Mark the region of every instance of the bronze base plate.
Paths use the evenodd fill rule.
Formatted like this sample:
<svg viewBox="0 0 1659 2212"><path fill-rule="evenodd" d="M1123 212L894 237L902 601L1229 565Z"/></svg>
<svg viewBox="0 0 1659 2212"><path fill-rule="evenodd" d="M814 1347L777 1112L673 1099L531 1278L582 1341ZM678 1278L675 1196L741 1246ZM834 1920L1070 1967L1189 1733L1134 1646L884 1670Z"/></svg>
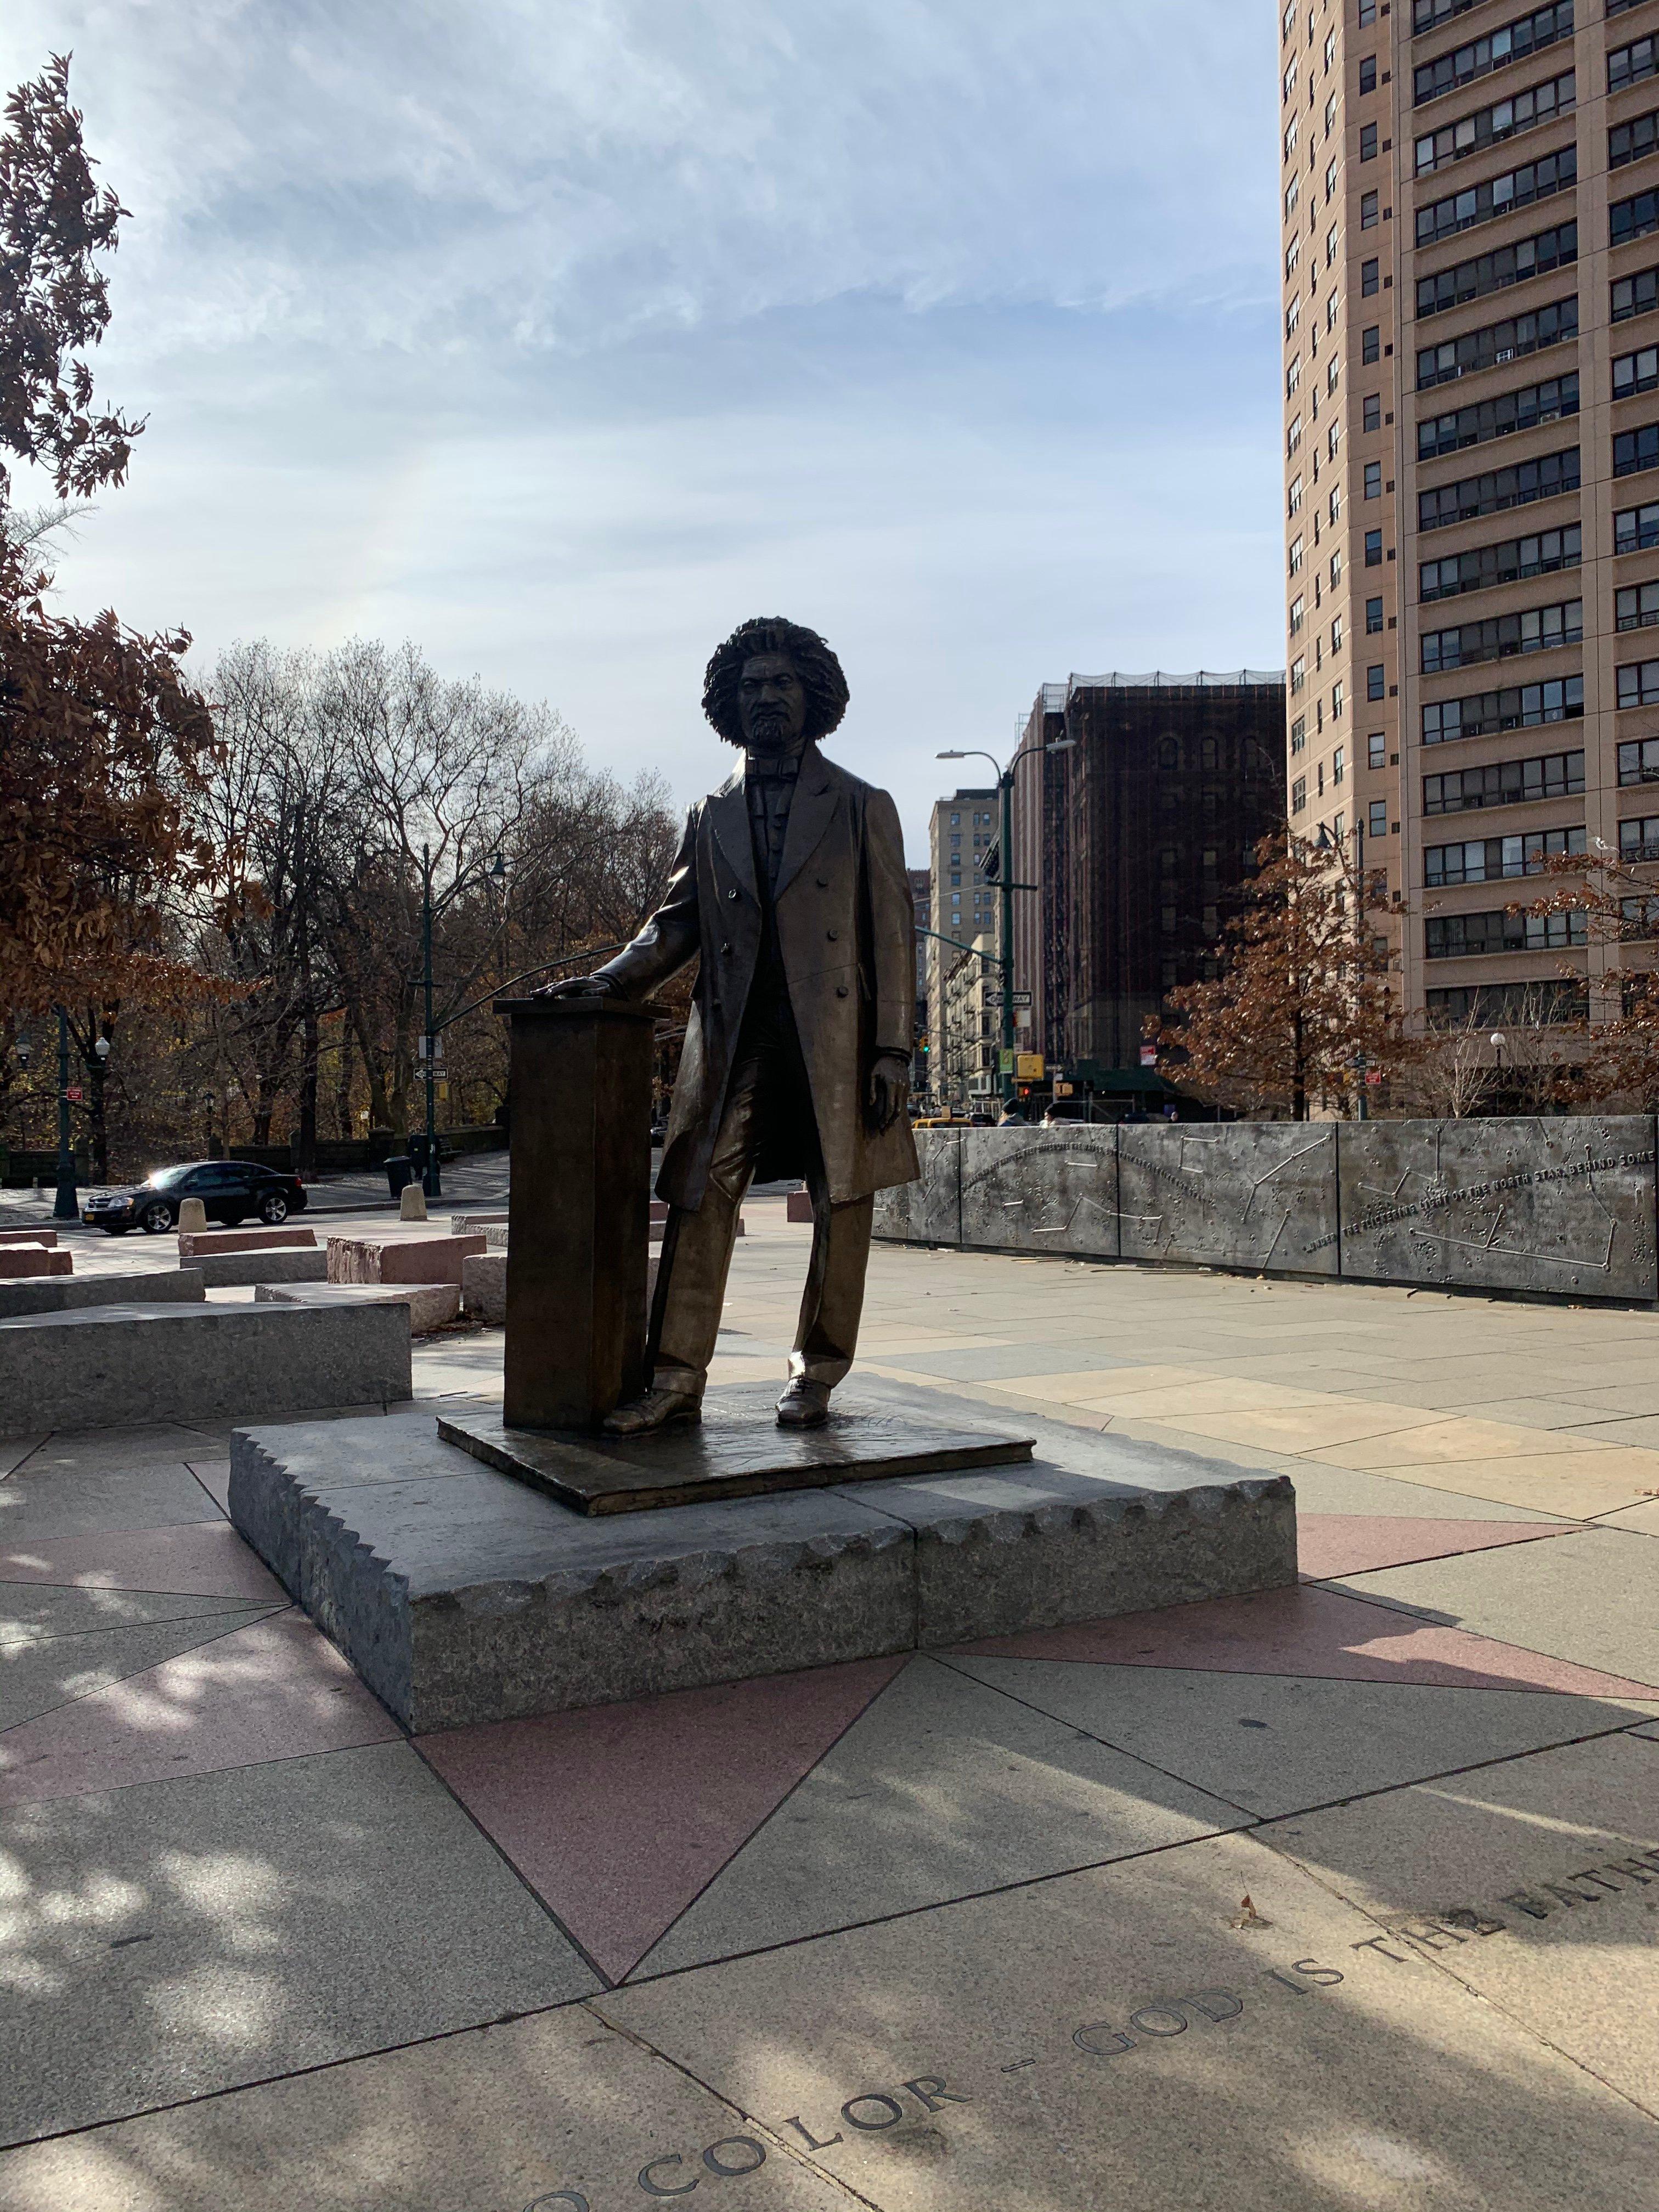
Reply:
<svg viewBox="0 0 1659 2212"><path fill-rule="evenodd" d="M599 1516L1030 1462L1035 1439L899 1416L883 1406L835 1401L826 1424L806 1431L780 1428L775 1412L779 1387L744 1385L709 1393L701 1425L678 1423L641 1437L611 1438L595 1433L508 1429L499 1414L457 1413L438 1417L438 1437L496 1469L535 1486L580 1514Z"/></svg>

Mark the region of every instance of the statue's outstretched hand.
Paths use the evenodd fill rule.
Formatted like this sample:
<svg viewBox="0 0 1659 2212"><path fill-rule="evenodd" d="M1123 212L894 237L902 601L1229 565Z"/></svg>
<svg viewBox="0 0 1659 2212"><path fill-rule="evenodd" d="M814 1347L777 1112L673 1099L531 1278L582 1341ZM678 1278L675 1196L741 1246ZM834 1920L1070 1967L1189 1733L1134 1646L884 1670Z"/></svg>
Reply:
<svg viewBox="0 0 1659 2212"><path fill-rule="evenodd" d="M538 988L532 995L538 997L561 998L605 998L620 995L615 981L600 974L568 978Z"/></svg>
<svg viewBox="0 0 1659 2212"><path fill-rule="evenodd" d="M878 1134L890 1127L905 1109L909 1090L909 1064L906 1058L890 1053L878 1055L870 1073L866 1100L869 1121Z"/></svg>

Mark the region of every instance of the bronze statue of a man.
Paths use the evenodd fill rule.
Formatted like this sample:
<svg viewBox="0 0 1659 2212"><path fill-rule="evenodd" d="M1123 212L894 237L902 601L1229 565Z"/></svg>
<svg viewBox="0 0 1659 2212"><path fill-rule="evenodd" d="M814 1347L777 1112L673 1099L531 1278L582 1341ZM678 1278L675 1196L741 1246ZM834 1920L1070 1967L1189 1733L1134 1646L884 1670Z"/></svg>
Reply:
<svg viewBox="0 0 1659 2212"><path fill-rule="evenodd" d="M699 1416L708 1365L714 1352L741 1200L751 1179L802 1176L812 1197L815 1224L806 1282L778 1422L791 1428L817 1425L854 1359L877 1190L915 1179L919 1165L906 1112L914 1006L914 914L893 799L829 762L818 748L843 717L848 692L838 659L816 633L778 618L746 622L715 651L706 672L702 707L714 728L744 755L731 780L691 810L664 900L633 941L595 975L552 987L554 993L647 998L694 958L701 962L657 1188L670 1206L647 1345L652 1387L607 1418L608 1432L632 1435Z"/></svg>

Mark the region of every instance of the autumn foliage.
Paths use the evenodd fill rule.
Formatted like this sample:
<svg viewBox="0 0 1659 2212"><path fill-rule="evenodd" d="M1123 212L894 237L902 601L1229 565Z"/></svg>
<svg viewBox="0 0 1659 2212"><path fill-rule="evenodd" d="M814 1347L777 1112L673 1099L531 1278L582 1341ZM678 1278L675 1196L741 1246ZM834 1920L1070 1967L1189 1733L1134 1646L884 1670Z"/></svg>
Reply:
<svg viewBox="0 0 1659 2212"><path fill-rule="evenodd" d="M214 750L212 719L181 672L187 635L137 635L107 611L89 623L50 616L41 597L48 579L24 548L11 506L11 477L0 465L0 1000L21 1011L66 1001L179 994L194 979L170 948L170 915L204 873L206 854L188 811ZM122 209L112 192L96 188L68 91L68 58L55 56L40 77L9 95L0 145L0 450L49 471L60 495L79 495L122 481L141 423L94 405L92 374L76 349L98 342L110 318L106 279L94 257L114 248Z"/></svg>
<svg viewBox="0 0 1659 2212"><path fill-rule="evenodd" d="M1304 1120L1314 1104L1352 1105L1368 1071L1396 1067L1407 1050L1389 981L1389 957L1368 918L1385 903L1379 878L1358 878L1342 856L1286 830L1260 844L1246 908L1226 924L1219 975L1166 993L1164 1016L1148 1018L1145 1033L1157 1043L1159 1069L1173 1080L1203 1089L1237 1110Z"/></svg>

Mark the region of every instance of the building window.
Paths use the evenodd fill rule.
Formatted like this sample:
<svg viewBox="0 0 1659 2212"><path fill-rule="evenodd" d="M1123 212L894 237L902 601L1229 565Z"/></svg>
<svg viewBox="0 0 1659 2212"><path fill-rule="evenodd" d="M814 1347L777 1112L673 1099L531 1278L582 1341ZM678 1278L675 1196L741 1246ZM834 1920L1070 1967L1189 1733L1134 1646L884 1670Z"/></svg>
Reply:
<svg viewBox="0 0 1659 2212"><path fill-rule="evenodd" d="M1577 295L1418 351L1416 384L1420 392L1475 372L1517 359L1577 337L1579 321Z"/></svg>
<svg viewBox="0 0 1659 2212"><path fill-rule="evenodd" d="M1360 226L1363 230L1376 227L1380 219L1378 191L1373 190L1362 194L1360 207Z"/></svg>
<svg viewBox="0 0 1659 2212"><path fill-rule="evenodd" d="M1659 189L1650 188L1624 200L1613 203L1609 208L1609 244L1614 247L1659 230Z"/></svg>
<svg viewBox="0 0 1659 2212"><path fill-rule="evenodd" d="M1430 888L1506 879L1543 872L1548 860L1586 852L1586 834L1583 826L1559 829L1425 848L1425 884Z"/></svg>
<svg viewBox="0 0 1659 2212"><path fill-rule="evenodd" d="M1299 574L1304 565L1304 538L1298 535L1291 543L1289 553L1289 572L1292 576Z"/></svg>
<svg viewBox="0 0 1659 2212"><path fill-rule="evenodd" d="M1364 565L1368 567L1382 565L1383 559L1382 534L1379 529L1366 532L1364 540Z"/></svg>
<svg viewBox="0 0 1659 2212"><path fill-rule="evenodd" d="M1587 943L1587 916L1582 913L1531 915L1499 909L1478 914L1430 917L1425 923L1425 952L1428 959L1463 957L1512 951L1559 949Z"/></svg>
<svg viewBox="0 0 1659 2212"><path fill-rule="evenodd" d="M1577 181L1577 149L1569 147L1418 209L1415 218L1415 243L1420 251L1453 235L1503 216L1571 187Z"/></svg>
<svg viewBox="0 0 1659 2212"><path fill-rule="evenodd" d="M1343 636L1343 623L1341 616L1333 617L1330 633L1332 652L1334 658L1340 653Z"/></svg>
<svg viewBox="0 0 1659 2212"><path fill-rule="evenodd" d="M1610 319L1615 323L1647 314L1659 306L1659 269L1650 268L1614 281L1610 289Z"/></svg>
<svg viewBox="0 0 1659 2212"><path fill-rule="evenodd" d="M1346 749L1340 746L1334 749L1332 758L1332 783L1334 787L1340 787L1345 781L1346 763Z"/></svg>
<svg viewBox="0 0 1659 2212"><path fill-rule="evenodd" d="M1299 473L1291 483L1288 497L1288 512L1292 517L1299 512L1302 504L1304 493L1304 479Z"/></svg>
<svg viewBox="0 0 1659 2212"><path fill-rule="evenodd" d="M1376 159L1378 149L1378 126L1374 121L1362 125L1359 136L1359 158L1363 163Z"/></svg>
<svg viewBox="0 0 1659 2212"><path fill-rule="evenodd" d="M1388 811L1386 800L1370 801L1368 818L1368 834L1374 839L1384 836L1387 833Z"/></svg>
<svg viewBox="0 0 1659 2212"><path fill-rule="evenodd" d="M1361 265L1361 286L1362 296L1372 296L1380 290L1380 262L1374 258L1363 262Z"/></svg>
<svg viewBox="0 0 1659 2212"><path fill-rule="evenodd" d="M1506 541L1419 565L1419 598L1426 603L1582 565L1582 526L1576 523L1556 529Z"/></svg>
<svg viewBox="0 0 1659 2212"><path fill-rule="evenodd" d="M1378 634L1383 629L1383 602L1381 597L1368 598L1365 603L1365 626L1367 634Z"/></svg>
<svg viewBox="0 0 1659 2212"><path fill-rule="evenodd" d="M1441 631L1425 631L1421 637L1421 666L1424 673L1443 672L1463 666L1579 643L1583 636L1583 603L1576 600L1492 617Z"/></svg>
<svg viewBox="0 0 1659 2212"><path fill-rule="evenodd" d="M1364 471L1364 495L1366 500L1381 498L1382 490L1382 465L1380 462L1366 462Z"/></svg>
<svg viewBox="0 0 1659 2212"><path fill-rule="evenodd" d="M1426 532L1579 489L1580 455L1577 447L1527 462L1473 477L1419 495L1419 531Z"/></svg>
<svg viewBox="0 0 1659 2212"><path fill-rule="evenodd" d="M1364 394L1362 403L1362 429L1367 433L1380 430L1382 412L1380 393Z"/></svg>
<svg viewBox="0 0 1659 2212"><path fill-rule="evenodd" d="M1659 860L1659 816L1620 822L1619 828L1620 860L1628 863Z"/></svg>
<svg viewBox="0 0 1659 2212"><path fill-rule="evenodd" d="M1615 434L1613 448L1613 471L1615 477L1643 471L1659 465L1659 422Z"/></svg>
<svg viewBox="0 0 1659 2212"><path fill-rule="evenodd" d="M1326 307L1325 325L1328 333L1334 332L1337 324L1340 303L1339 294L1334 289L1327 299Z"/></svg>
<svg viewBox="0 0 1659 2212"><path fill-rule="evenodd" d="M1298 753L1304 750L1308 743L1308 717L1304 714L1298 714L1291 726L1291 750L1292 753Z"/></svg>
<svg viewBox="0 0 1659 2212"><path fill-rule="evenodd" d="M1424 777L1424 812L1430 816L1582 794L1584 788L1584 752L1578 751L1508 762ZM1644 781L1640 775L1625 776L1625 753L1644 748L1620 747L1620 782ZM1659 741L1653 741L1654 779L1659 779Z"/></svg>
<svg viewBox="0 0 1659 2212"><path fill-rule="evenodd" d="M1329 568L1330 581L1334 589L1340 586L1342 572L1342 555L1340 547L1330 556Z"/></svg>
<svg viewBox="0 0 1659 2212"><path fill-rule="evenodd" d="M1626 631L1659 623L1659 581L1651 581L1621 588L1616 593L1616 626L1618 630Z"/></svg>
<svg viewBox="0 0 1659 2212"><path fill-rule="evenodd" d="M1358 91L1363 95L1376 92L1377 78L1376 56L1368 56L1360 60L1358 72Z"/></svg>
<svg viewBox="0 0 1659 2212"><path fill-rule="evenodd" d="M1414 148L1414 169L1419 178L1570 112L1576 106L1576 74L1570 70L1553 79L1518 92L1504 101L1480 109L1416 140Z"/></svg>
<svg viewBox="0 0 1659 2212"><path fill-rule="evenodd" d="M1616 671L1617 705L1621 709L1659 703L1659 659L1642 663L1620 665Z"/></svg>
<svg viewBox="0 0 1659 2212"><path fill-rule="evenodd" d="M1457 88L1506 66L1571 35L1574 26L1573 0L1554 0L1554 4L1540 7L1413 70L1413 101L1424 105Z"/></svg>
<svg viewBox="0 0 1659 2212"><path fill-rule="evenodd" d="M1617 400L1639 395L1659 387L1659 346L1650 346L1614 359L1612 368L1613 398Z"/></svg>
<svg viewBox="0 0 1659 2212"><path fill-rule="evenodd" d="M1508 730L1582 718L1583 712L1583 678L1579 675L1425 705L1422 709L1422 742L1431 744Z"/></svg>
<svg viewBox="0 0 1659 2212"><path fill-rule="evenodd" d="M1333 526L1340 520L1342 497L1341 488L1339 484L1333 487L1328 498L1328 518Z"/></svg>
<svg viewBox="0 0 1659 2212"><path fill-rule="evenodd" d="M1659 739L1650 738L1622 743L1617 748L1618 781L1621 787L1659 781Z"/></svg>
<svg viewBox="0 0 1659 2212"><path fill-rule="evenodd" d="M1344 710L1345 696L1343 683L1339 679L1333 684L1331 696L1333 720L1341 718Z"/></svg>
<svg viewBox="0 0 1659 2212"><path fill-rule="evenodd" d="M1620 554L1649 549L1659 544L1659 502L1650 502L1639 507L1616 513L1614 518L1614 552Z"/></svg>
<svg viewBox="0 0 1659 2212"><path fill-rule="evenodd" d="M1292 695L1300 693L1305 684L1305 656L1298 656L1292 661L1290 674L1290 688Z"/></svg>
<svg viewBox="0 0 1659 2212"><path fill-rule="evenodd" d="M1325 768L1322 761L1316 764L1316 796L1322 799L1325 788Z"/></svg>
<svg viewBox="0 0 1659 2212"><path fill-rule="evenodd" d="M1420 318L1431 316L1501 289L1511 286L1577 261L1577 232L1576 222L1570 221L1488 253L1419 278L1416 289L1417 313Z"/></svg>
<svg viewBox="0 0 1659 2212"><path fill-rule="evenodd" d="M1656 39L1650 34L1624 46L1610 50L1607 55L1607 88L1610 94L1655 75L1659 64L1656 59Z"/></svg>
<svg viewBox="0 0 1659 2212"><path fill-rule="evenodd" d="M1509 392L1418 422L1417 428L1418 459L1423 461L1578 414L1580 404L1579 380L1577 372Z"/></svg>
<svg viewBox="0 0 1659 2212"><path fill-rule="evenodd" d="M1386 734L1382 732L1372 732L1367 738L1368 767L1373 769L1379 769L1386 766Z"/></svg>
<svg viewBox="0 0 1659 2212"><path fill-rule="evenodd" d="M1611 170L1650 156L1659 144L1659 112L1650 111L1608 130L1608 167Z"/></svg>
<svg viewBox="0 0 1659 2212"><path fill-rule="evenodd" d="M1328 98L1324 111L1324 136L1328 138L1334 125L1337 113L1338 103L1336 95L1334 92Z"/></svg>
<svg viewBox="0 0 1659 2212"><path fill-rule="evenodd" d="M1333 223L1328 234L1325 250L1325 264L1328 269L1334 265L1337 257L1339 246L1339 227Z"/></svg>
<svg viewBox="0 0 1659 2212"><path fill-rule="evenodd" d="M1375 22L1376 17L1376 0L1358 0L1358 22L1362 27Z"/></svg>
<svg viewBox="0 0 1659 2212"><path fill-rule="evenodd" d="M1368 665L1366 673L1367 690L1366 695L1369 702L1382 701L1386 695L1385 665L1378 664Z"/></svg>
<svg viewBox="0 0 1659 2212"><path fill-rule="evenodd" d="M1293 636L1303 629L1305 618L1305 597L1299 595L1291 605L1289 617L1290 634Z"/></svg>

